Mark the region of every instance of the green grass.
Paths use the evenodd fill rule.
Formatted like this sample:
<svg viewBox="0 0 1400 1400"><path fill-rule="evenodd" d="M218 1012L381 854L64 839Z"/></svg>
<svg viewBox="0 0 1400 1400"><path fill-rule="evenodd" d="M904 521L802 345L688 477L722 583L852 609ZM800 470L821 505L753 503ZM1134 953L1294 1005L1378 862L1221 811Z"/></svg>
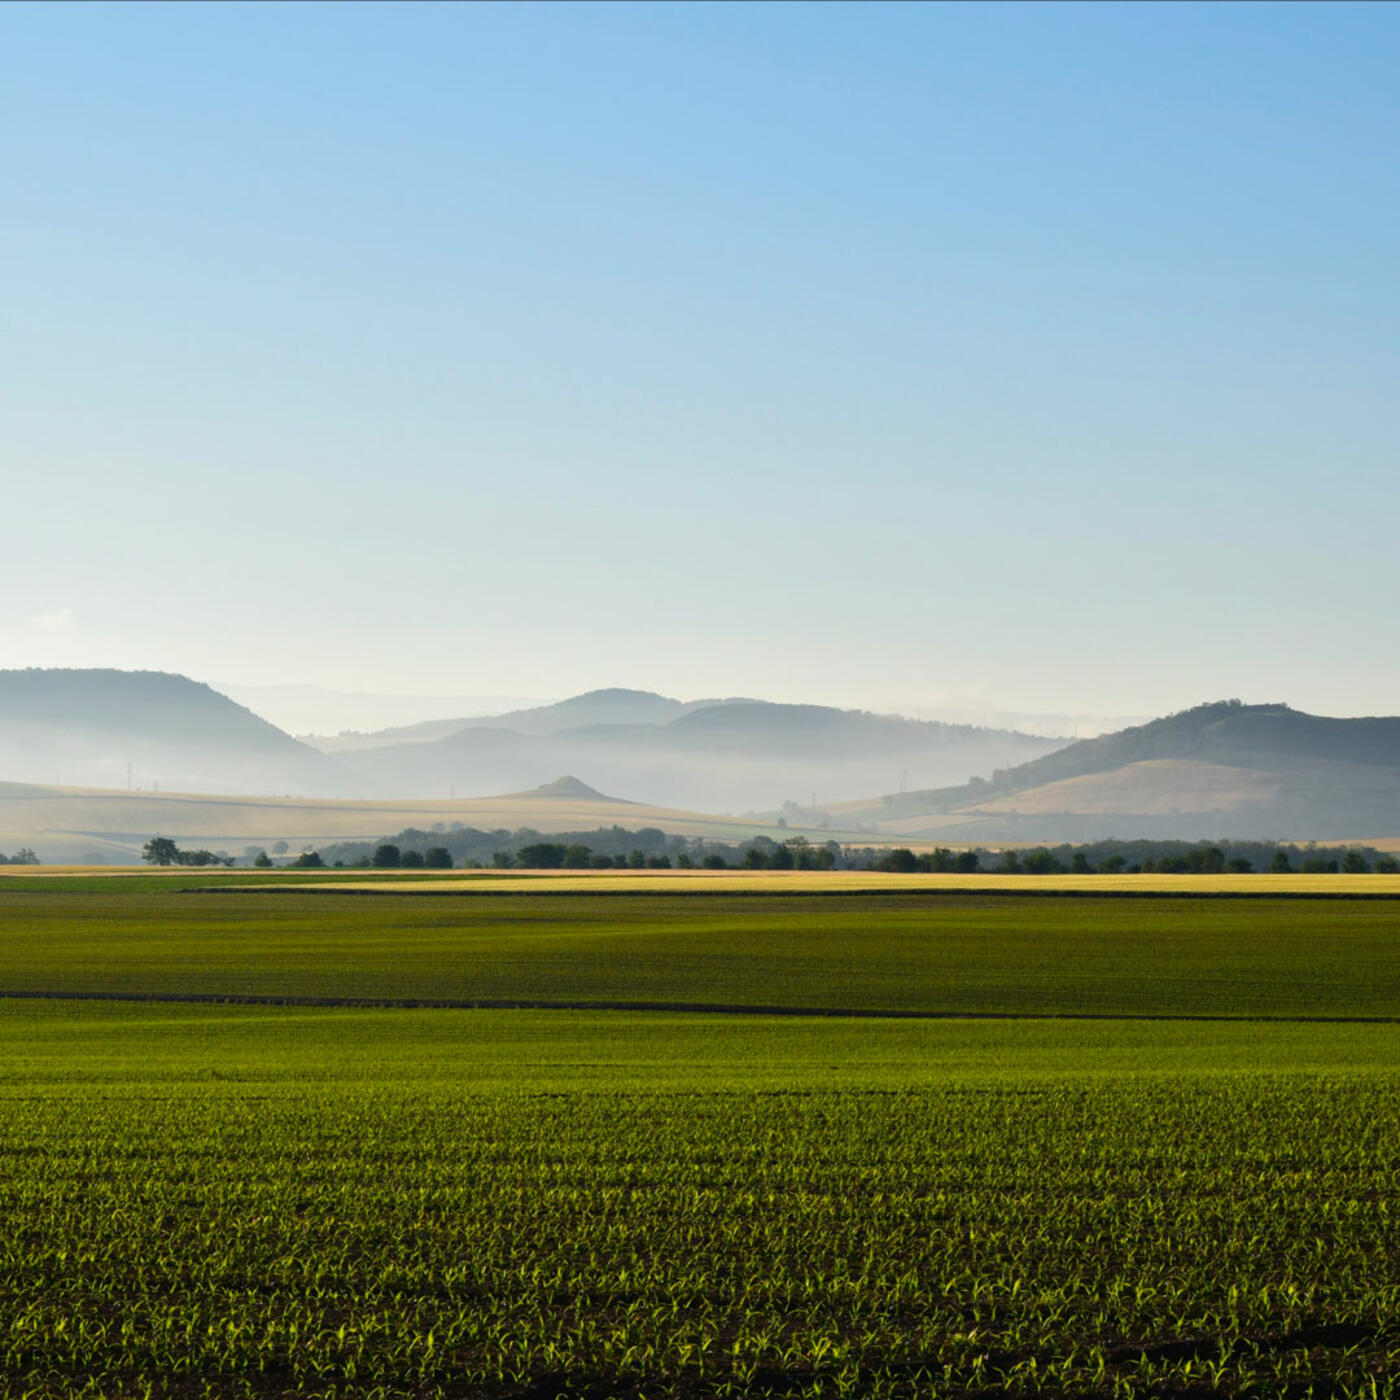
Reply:
<svg viewBox="0 0 1400 1400"><path fill-rule="evenodd" d="M481 895L427 899L326 894L187 893L105 880L96 890L0 888L0 991L107 991L172 994L585 1001L893 1010L952 1013L1335 1017L1400 1017L1400 920L1392 903L1268 899L1241 901L874 895L782 897L765 896Z"/></svg>
<svg viewBox="0 0 1400 1400"><path fill-rule="evenodd" d="M1131 1023L845 1022L617 1013L304 1010L10 1003L0 1024L0 1394L33 1396L598 1397L1388 1395L1400 1373L1399 1290L1400 1084L1393 1069L1400 1030L1387 1026Z"/></svg>

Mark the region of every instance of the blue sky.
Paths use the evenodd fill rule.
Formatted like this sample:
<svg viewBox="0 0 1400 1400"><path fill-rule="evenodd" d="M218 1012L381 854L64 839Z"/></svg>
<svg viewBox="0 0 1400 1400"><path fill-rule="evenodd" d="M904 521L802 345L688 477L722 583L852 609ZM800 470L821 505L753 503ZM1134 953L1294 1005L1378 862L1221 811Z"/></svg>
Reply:
<svg viewBox="0 0 1400 1400"><path fill-rule="evenodd" d="M975 697L1007 709L1148 714L1231 694L1337 713L1400 712L1395 618L1400 292L1395 274L1400 10L1389 6L791 6L7 6L0 10L0 257L6 270L0 349L5 476L0 535L2 664L152 666L254 684L297 681L377 691L558 695L609 684L925 710Z"/></svg>

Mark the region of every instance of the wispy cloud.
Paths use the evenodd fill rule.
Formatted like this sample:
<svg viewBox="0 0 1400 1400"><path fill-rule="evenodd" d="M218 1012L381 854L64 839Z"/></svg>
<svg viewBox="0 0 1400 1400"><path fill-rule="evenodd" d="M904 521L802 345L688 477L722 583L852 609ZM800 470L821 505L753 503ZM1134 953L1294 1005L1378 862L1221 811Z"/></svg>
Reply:
<svg viewBox="0 0 1400 1400"><path fill-rule="evenodd" d="M62 631L70 625L73 616L71 607L63 606L28 618L27 625L31 630L48 633Z"/></svg>

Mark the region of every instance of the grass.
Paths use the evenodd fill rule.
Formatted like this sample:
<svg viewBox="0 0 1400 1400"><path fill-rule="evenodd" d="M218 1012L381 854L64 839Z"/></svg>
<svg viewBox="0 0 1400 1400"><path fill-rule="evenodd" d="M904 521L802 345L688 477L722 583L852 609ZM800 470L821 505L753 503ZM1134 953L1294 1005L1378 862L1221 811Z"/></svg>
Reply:
<svg viewBox="0 0 1400 1400"><path fill-rule="evenodd" d="M0 884L0 992L25 992L587 1002L892 1011L949 1014L1310 1017L1400 1017L1400 972L1395 905L1382 901L1116 899L949 895L743 896L511 894L420 900L328 894L184 893L167 883L105 880L86 888Z"/></svg>

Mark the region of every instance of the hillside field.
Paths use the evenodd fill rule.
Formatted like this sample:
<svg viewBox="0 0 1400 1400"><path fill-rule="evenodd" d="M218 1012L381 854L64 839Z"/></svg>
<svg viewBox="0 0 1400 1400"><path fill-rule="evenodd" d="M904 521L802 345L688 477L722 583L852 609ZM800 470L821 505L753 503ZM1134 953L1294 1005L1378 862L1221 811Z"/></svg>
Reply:
<svg viewBox="0 0 1400 1400"><path fill-rule="evenodd" d="M636 1400L709 1397L1389 1396L1400 1376L1400 1251L1393 1219L1400 1182L1400 979L1394 899L1107 897L776 888L773 875L741 892L574 893L549 880L422 900L375 893L434 881L366 876L356 891L248 888L257 875L62 876L29 871L0 882L0 1393L40 1398L142 1396ZM514 1001L516 1009L286 1004L308 999ZM149 997L281 999L282 1004L151 1003Z"/></svg>
<svg viewBox="0 0 1400 1400"><path fill-rule="evenodd" d="M870 840L854 832L782 830L770 824L733 817L682 811L602 798L591 800L526 795L413 801L281 798L101 790L0 783L0 850L34 848L46 862L88 864L95 856L115 865L139 860L141 846L154 835L165 835L190 848L226 849L237 855L248 845L271 846L283 840L294 850L342 841L372 841L411 827L428 830L456 822L486 831L530 827L546 834L621 825L631 829L654 826L670 834L731 842L765 835L780 839L805 833L811 840Z"/></svg>

